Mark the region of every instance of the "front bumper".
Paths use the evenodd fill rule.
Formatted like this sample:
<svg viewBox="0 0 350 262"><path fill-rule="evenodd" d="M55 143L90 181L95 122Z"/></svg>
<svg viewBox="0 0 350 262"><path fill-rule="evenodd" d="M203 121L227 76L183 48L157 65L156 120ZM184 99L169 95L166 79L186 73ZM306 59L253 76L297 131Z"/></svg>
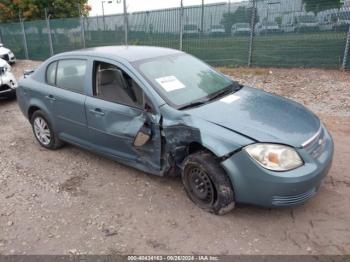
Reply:
<svg viewBox="0 0 350 262"><path fill-rule="evenodd" d="M0 86L0 97L5 97L12 96L16 94L16 89L8 87L9 86Z"/></svg>
<svg viewBox="0 0 350 262"><path fill-rule="evenodd" d="M305 202L316 194L324 177L326 176L331 166L333 155L334 145L331 137L325 128L323 128L323 142L317 149L315 145L311 148L303 148L297 149L306 164L291 171L281 172L276 172L265 169L253 160L250 157L244 150L242 150L223 162L222 165L230 177L235 193L236 202L251 204L268 207L276 207L297 205Z"/></svg>
<svg viewBox="0 0 350 262"><path fill-rule="evenodd" d="M11 72L6 72L5 74L1 75L0 76L0 97L5 97L15 95L16 91L16 89L18 86L18 84L14 76Z"/></svg>

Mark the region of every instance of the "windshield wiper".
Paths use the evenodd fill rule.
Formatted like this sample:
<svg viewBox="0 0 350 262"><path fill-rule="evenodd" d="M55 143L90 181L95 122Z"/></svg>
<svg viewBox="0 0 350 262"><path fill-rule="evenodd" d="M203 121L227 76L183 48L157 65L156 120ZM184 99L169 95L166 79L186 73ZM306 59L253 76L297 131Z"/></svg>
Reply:
<svg viewBox="0 0 350 262"><path fill-rule="evenodd" d="M211 95L206 97L203 99L195 101L185 105L178 108L178 110L181 110L190 108L202 105L219 97L235 92L241 89L243 86L241 85L237 82L232 82L232 84L231 84L225 88L216 92Z"/></svg>
<svg viewBox="0 0 350 262"><path fill-rule="evenodd" d="M209 96L209 101L213 100L215 99L226 95L237 91L241 89L243 87L238 82L234 82L227 87L217 92L216 92Z"/></svg>
<svg viewBox="0 0 350 262"><path fill-rule="evenodd" d="M178 110L181 110L190 108L202 105L208 102L210 100L208 99L202 99L204 100L195 101L185 105L178 108Z"/></svg>

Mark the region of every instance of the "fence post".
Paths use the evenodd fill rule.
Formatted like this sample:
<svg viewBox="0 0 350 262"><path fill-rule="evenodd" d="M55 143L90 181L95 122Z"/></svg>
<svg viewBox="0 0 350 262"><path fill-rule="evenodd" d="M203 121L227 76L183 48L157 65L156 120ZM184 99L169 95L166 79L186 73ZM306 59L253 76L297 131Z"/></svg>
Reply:
<svg viewBox="0 0 350 262"><path fill-rule="evenodd" d="M343 60L342 69L345 70L347 66L347 59L349 55L350 43L350 26L349 24L349 29L348 31L346 43L345 47Z"/></svg>
<svg viewBox="0 0 350 262"><path fill-rule="evenodd" d="M49 18L50 19L47 13L47 8L45 8L45 16L47 27L48 35L49 45L50 51L50 55L53 56L54 54L53 47L52 38L50 24Z"/></svg>
<svg viewBox="0 0 350 262"><path fill-rule="evenodd" d="M181 0L180 11L180 39L179 48L182 52L183 48L183 21L184 11L183 4L183 0Z"/></svg>
<svg viewBox="0 0 350 262"><path fill-rule="evenodd" d="M125 45L128 45L128 32L129 28L128 21L128 15L127 11L126 0L123 0L124 17L124 23L125 39Z"/></svg>
<svg viewBox="0 0 350 262"><path fill-rule="evenodd" d="M86 46L85 33L84 21L84 17L82 15L80 7L80 5L78 2L78 12L80 20L81 34L81 39L83 44L83 48L87 47Z"/></svg>
<svg viewBox="0 0 350 262"><path fill-rule="evenodd" d="M252 8L251 25L250 39L249 46L248 63L248 67L251 67L252 60L252 56L254 41L255 22L256 16L256 0L251 0L252 2Z"/></svg>
<svg viewBox="0 0 350 262"><path fill-rule="evenodd" d="M29 58L28 49L26 35L23 21L19 12L19 17L22 33L23 37L24 53L26 60L30 59Z"/></svg>

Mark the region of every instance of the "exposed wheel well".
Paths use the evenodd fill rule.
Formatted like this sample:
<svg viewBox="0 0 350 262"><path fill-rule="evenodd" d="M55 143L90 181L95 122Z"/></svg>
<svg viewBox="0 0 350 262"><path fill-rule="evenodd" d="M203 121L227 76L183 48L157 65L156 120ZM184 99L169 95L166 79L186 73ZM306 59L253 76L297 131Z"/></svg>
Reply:
<svg viewBox="0 0 350 262"><path fill-rule="evenodd" d="M40 108L36 106L31 106L28 111L28 117L30 121L32 117L34 113L34 112L40 110Z"/></svg>
<svg viewBox="0 0 350 262"><path fill-rule="evenodd" d="M199 143L197 142L192 142L188 145L187 152L188 155L192 154L201 150L208 150Z"/></svg>
<svg viewBox="0 0 350 262"><path fill-rule="evenodd" d="M189 155L195 153L199 151L206 151L212 154L212 155L216 157L218 156L209 149L205 147L201 144L197 142L192 142L188 145L187 150L187 155Z"/></svg>

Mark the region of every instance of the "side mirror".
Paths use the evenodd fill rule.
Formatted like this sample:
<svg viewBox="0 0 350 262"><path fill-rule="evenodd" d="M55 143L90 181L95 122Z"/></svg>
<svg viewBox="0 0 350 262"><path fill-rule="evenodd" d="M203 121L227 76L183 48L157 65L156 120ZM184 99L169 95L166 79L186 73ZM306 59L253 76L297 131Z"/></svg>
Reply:
<svg viewBox="0 0 350 262"><path fill-rule="evenodd" d="M34 70L32 69L27 69L29 70L25 70L24 73L24 78L25 78L34 72Z"/></svg>
<svg viewBox="0 0 350 262"><path fill-rule="evenodd" d="M151 133L152 133L150 128L146 124L141 127L141 128L138 132L134 140L133 144L135 147L139 147L145 145L151 138Z"/></svg>

